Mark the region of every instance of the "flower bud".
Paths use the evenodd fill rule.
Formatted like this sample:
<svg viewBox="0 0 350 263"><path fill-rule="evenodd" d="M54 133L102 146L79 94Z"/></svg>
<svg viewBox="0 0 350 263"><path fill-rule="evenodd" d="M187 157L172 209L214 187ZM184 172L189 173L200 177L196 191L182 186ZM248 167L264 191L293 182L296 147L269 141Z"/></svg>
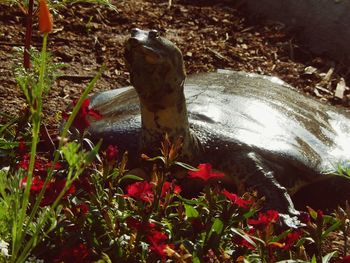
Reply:
<svg viewBox="0 0 350 263"><path fill-rule="evenodd" d="M39 30L41 34L49 33L52 31L53 27L53 20L48 7L46 0L39 0L39 14L38 12L39 20Z"/></svg>

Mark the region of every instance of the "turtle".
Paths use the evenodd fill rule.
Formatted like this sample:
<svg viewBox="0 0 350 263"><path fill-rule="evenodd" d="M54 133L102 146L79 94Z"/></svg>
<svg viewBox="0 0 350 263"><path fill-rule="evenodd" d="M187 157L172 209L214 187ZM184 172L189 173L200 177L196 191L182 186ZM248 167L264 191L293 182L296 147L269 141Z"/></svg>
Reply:
<svg viewBox="0 0 350 263"><path fill-rule="evenodd" d="M203 162L209 162L234 182L242 182L251 189L255 189L266 199L265 208L279 211L284 217L287 225L295 225L299 214L291 198L305 185L315 185L320 187L328 186L333 194L337 192L336 187L341 186L344 193L341 198L350 198L350 179L332 175L328 172L336 169L337 165L348 165L350 157L350 115L348 111L324 104L311 97L302 94L279 78L251 73L223 70L186 76L182 53L176 45L162 36L155 30L132 29L131 34L125 44L125 60L129 69L131 86L97 93L90 98L90 108L99 111L103 117L99 120L93 120L89 129L91 136L96 139L102 138L106 144L116 144L122 150L129 150L131 156L158 148L165 133L172 139L183 137L183 146L180 158L193 165ZM327 182L319 186L316 182ZM302 199L309 195L307 190Z"/></svg>

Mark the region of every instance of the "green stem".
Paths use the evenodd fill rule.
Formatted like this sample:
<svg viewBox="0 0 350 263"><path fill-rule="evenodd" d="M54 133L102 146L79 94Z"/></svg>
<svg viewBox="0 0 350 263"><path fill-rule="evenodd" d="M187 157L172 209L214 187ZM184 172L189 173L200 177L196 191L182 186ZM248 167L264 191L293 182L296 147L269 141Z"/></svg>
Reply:
<svg viewBox="0 0 350 263"><path fill-rule="evenodd" d="M31 187L36 155L37 145L39 141L39 136L41 119L42 107L42 95L44 88L44 76L46 68L46 56L47 38L47 34L45 34L43 40L43 45L41 53L41 62L39 72L39 80L38 85L32 87L32 93L33 103L30 107L32 112L32 140L30 156L27 179L21 208L20 208L17 227L18 227L16 238L13 241L13 251L12 260L15 259L23 242L25 235L26 231L22 230L27 213L27 209L29 202L30 191ZM30 220L25 228L27 229Z"/></svg>
<svg viewBox="0 0 350 263"><path fill-rule="evenodd" d="M60 156L60 150L64 144L66 136L67 136L69 128L72 124L83 102L97 81L101 77L104 67L102 67L94 78L89 84L87 88L82 95L78 101L76 106L74 108L72 113L64 127L59 144L58 149L55 153L52 168L56 164ZM40 192L36 199L36 201L29 216L28 223L26 226L24 232L22 229L22 233L26 233L28 229L30 224L34 219L40 206L41 201L43 197L47 187L53 176L53 168L48 169L48 175ZM82 173L84 169L82 169L75 175L73 180L67 180L66 184L64 188L56 199L54 203L50 208L55 209L59 203L59 202L63 196L69 188L71 184L78 175ZM27 248L29 244L34 244L34 240L39 232L36 232L30 239L27 243L26 248ZM21 253L21 258L23 258L25 253L29 253L31 248L29 248L29 252L27 249Z"/></svg>
<svg viewBox="0 0 350 263"><path fill-rule="evenodd" d="M60 150L64 144L66 138L69 130L74 120L74 119L78 113L83 102L86 98L96 83L99 78L100 78L104 69L104 67L102 67L92 81L91 81L82 95L79 99L75 107L74 108L72 113L65 124L61 135L60 138L58 149L55 153L53 158L52 167L57 163L60 156ZM51 180L53 175L53 168L48 169L48 174L42 189L37 197L29 218L33 220L34 216L35 216L48 184Z"/></svg>
<svg viewBox="0 0 350 263"><path fill-rule="evenodd" d="M211 196L210 187L209 185L206 185L204 189L205 197L206 200L208 200L209 208L209 212L208 219L206 223L207 228L206 231L205 237L202 246L202 248L205 248L206 244L208 240L211 228L212 227L211 222L212 219L214 214L213 213L214 210L212 204L212 200Z"/></svg>

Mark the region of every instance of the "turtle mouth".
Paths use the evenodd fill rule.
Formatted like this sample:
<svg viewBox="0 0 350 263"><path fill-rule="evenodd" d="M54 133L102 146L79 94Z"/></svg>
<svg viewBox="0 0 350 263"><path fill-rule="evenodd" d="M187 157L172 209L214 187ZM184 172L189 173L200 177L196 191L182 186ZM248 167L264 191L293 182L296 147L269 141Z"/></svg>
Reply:
<svg viewBox="0 0 350 263"><path fill-rule="evenodd" d="M155 47L155 40L159 39L158 32L154 30L146 31L135 28L131 30L131 34L130 38L126 41L125 46L125 51L124 56L127 64L132 66L134 63L141 63L141 61L145 61L148 64L156 64L159 60L161 56L159 51Z"/></svg>

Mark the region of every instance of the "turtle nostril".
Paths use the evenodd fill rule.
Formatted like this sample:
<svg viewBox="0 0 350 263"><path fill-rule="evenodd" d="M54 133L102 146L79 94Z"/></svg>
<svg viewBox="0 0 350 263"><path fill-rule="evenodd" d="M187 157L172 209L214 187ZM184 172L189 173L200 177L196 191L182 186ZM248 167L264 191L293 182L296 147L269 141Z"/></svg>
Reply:
<svg viewBox="0 0 350 263"><path fill-rule="evenodd" d="M132 28L131 31L131 36L133 37L137 35L140 31L140 29L136 28Z"/></svg>
<svg viewBox="0 0 350 263"><path fill-rule="evenodd" d="M159 32L156 30L150 30L148 34L150 38L155 38L159 37Z"/></svg>

